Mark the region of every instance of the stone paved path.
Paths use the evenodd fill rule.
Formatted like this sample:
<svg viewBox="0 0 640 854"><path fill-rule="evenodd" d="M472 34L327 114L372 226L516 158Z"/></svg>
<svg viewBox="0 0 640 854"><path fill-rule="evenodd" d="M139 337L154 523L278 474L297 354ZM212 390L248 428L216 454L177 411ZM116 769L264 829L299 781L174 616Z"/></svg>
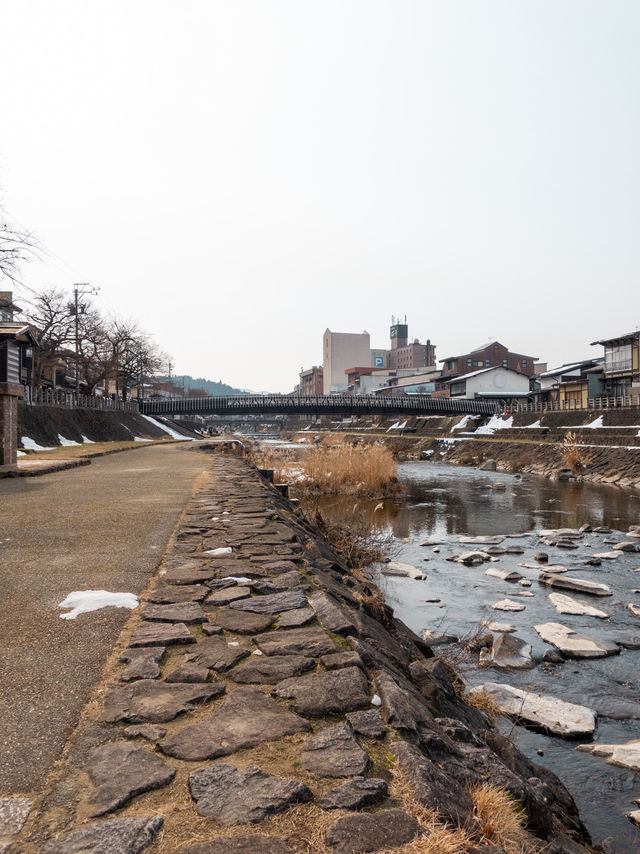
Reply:
<svg viewBox="0 0 640 854"><path fill-rule="evenodd" d="M296 517L291 507L247 462L219 453L212 460L212 476L193 497L147 599L170 607L166 612L144 605L123 631L102 685L100 701L89 705L55 772L9 854L136 854L144 850L166 854L314 854L396 850L427 832L391 791L398 764L421 804L466 827L476 838L469 850L490 854L478 837L468 785L489 778L518 797L539 837L557 842L556 821L578 833L582 828L570 795L552 776L532 765L498 734L483 740L484 717L457 697L446 668L420 640L389 612L382 623L369 606L371 590L353 577L319 537ZM180 622L171 605L194 603L187 613L203 612L206 621ZM585 848L555 846L552 854L580 854Z"/></svg>
<svg viewBox="0 0 640 854"><path fill-rule="evenodd" d="M140 594L146 588L198 478L210 467L208 458L184 445L153 446L94 460L92 465L36 478L0 479L1 526L0 531L0 683L0 795L29 793L41 789L91 693L118 636L131 614L130 610L112 608L79 616L76 620L61 620L58 605L72 590L95 589Z"/></svg>

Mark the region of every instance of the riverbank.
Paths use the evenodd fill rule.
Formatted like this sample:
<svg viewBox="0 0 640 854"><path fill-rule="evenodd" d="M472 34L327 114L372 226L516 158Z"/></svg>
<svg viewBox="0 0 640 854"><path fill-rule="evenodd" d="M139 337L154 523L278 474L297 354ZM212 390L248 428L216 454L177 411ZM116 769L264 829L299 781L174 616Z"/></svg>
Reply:
<svg viewBox="0 0 640 854"><path fill-rule="evenodd" d="M527 413L482 418L473 416L409 418L399 420L367 419L338 423L320 422L295 433L296 441L313 441L313 436L327 432L351 436L358 441L368 443L383 441L391 449L398 460L417 459L439 459L459 465L491 468L510 473L524 472L548 477L612 484L623 488L640 489L640 408L623 409Z"/></svg>
<svg viewBox="0 0 640 854"><path fill-rule="evenodd" d="M129 619L99 686L24 827L16 851L33 852L97 851L106 833L123 840L121 851L195 852L277 852L440 851L432 844L437 835L456 839L458 852L539 851L541 843L549 854L579 854L588 840L571 796L555 776L528 760L458 693L448 669L426 644L379 602L375 589L355 579L317 534L252 466L234 456L213 454L209 476L193 496L138 610ZM98 612L80 615L74 625L82 632L96 620ZM514 829L513 816L526 812L528 835ZM520 804L516 811L494 791L504 789ZM497 823L486 812L499 802L505 820Z"/></svg>

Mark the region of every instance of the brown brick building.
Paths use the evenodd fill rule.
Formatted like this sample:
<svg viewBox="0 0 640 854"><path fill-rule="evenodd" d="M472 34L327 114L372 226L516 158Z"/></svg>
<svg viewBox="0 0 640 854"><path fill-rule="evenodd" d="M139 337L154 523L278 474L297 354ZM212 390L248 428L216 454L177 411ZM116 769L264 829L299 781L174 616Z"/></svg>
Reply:
<svg viewBox="0 0 640 854"><path fill-rule="evenodd" d="M301 371L299 377L299 394L304 396L309 395L323 395L323 367L315 366L309 369Z"/></svg>
<svg viewBox="0 0 640 854"><path fill-rule="evenodd" d="M394 322L390 329L391 348L387 354L387 366L391 369L412 369L428 367L436 364L435 346L428 340L422 345L417 338L409 344L408 327L405 317L405 323Z"/></svg>
<svg viewBox="0 0 640 854"><path fill-rule="evenodd" d="M468 353L448 357L439 361L443 363L443 377L449 378L474 372L484 368L503 367L523 374L532 376L534 372L533 364L538 358L509 351L507 347L498 342L490 342Z"/></svg>

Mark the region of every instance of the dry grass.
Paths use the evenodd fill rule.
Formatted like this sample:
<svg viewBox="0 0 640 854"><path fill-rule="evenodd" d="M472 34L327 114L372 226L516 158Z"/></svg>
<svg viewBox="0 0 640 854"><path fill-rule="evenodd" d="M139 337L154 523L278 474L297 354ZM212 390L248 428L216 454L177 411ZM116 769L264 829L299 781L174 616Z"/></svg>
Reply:
<svg viewBox="0 0 640 854"><path fill-rule="evenodd" d="M367 444L356 444L344 440L337 442L334 436L329 445L327 439L321 446L309 449L301 458L301 467L305 480L306 488L310 491L326 494L345 494L376 497L384 497L397 494L403 490L397 476L397 465L389 448L381 443Z"/></svg>
<svg viewBox="0 0 640 854"><path fill-rule="evenodd" d="M577 437L575 432L569 430L564 437L563 442L562 462L565 467L570 469L575 474L582 470L584 466L584 461L582 455L581 450L577 445Z"/></svg>
<svg viewBox="0 0 640 854"><path fill-rule="evenodd" d="M319 510L316 502L309 498L301 500L298 509L303 518L316 528L331 548L342 556L349 568L358 569L377 561L389 559L395 546L393 536L380 534L374 524L361 512L355 507L349 512L343 513L340 522L328 521Z"/></svg>
<svg viewBox="0 0 640 854"><path fill-rule="evenodd" d="M474 817L477 823L479 832L486 841L503 847L510 854L527 854L536 850L535 842L526 829L526 812L506 789L484 784L470 789L470 794L474 804Z"/></svg>
<svg viewBox="0 0 640 854"><path fill-rule="evenodd" d="M469 694L465 693L461 696L467 704L483 712L492 723L496 720L500 712L493 699L484 688L483 690Z"/></svg>
<svg viewBox="0 0 640 854"><path fill-rule="evenodd" d="M391 851L404 854L466 854L473 846L473 838L467 830L450 825L442 821L434 810L427 809L417 801L413 787L404 774L396 768L389 790L391 797L400 802L401 807L419 823L423 831L421 836L399 848L388 849L381 853L386 854Z"/></svg>

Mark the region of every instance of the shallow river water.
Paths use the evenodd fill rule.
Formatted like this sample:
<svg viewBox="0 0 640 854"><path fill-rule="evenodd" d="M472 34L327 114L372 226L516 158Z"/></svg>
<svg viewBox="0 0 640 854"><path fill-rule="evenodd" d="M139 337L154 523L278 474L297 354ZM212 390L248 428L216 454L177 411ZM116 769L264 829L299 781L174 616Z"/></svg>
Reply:
<svg viewBox="0 0 640 854"><path fill-rule="evenodd" d="M407 490L402 499L385 500L382 510L373 510L379 501L358 501L358 510L371 516L379 530L396 538L393 559L414 565L428 576L425 582L376 574L376 579L396 613L418 634L425 628L462 637L473 635L482 621L493 620L515 624L516 635L532 645L536 665L532 670L519 671L477 666L477 655L455 662L469 686L491 681L526 687L595 709L599 713L595 741L612 744L640 738L640 619L627 611L627 603L640 601L640 553L625 554L596 568L583 565L589 554L612 550L604 539L621 541L630 524L640 524L640 495L613 488L587 484L559 483L529 476L520 481L515 476L429 462L412 462L399 465L399 475ZM640 853L640 834L623 814L636 808L635 799L640 798L640 774L606 764L605 760L576 750L576 742L532 732L501 718L500 726L530 758L554 771L570 789L595 843L611 840L611 849L621 854ZM568 566L569 575L610 585L613 597L594 597L564 592L609 613L609 619L558 614L547 596L551 591L537 583L538 570L518 566L533 562L533 553L542 550L549 554L549 563ZM619 655L593 660L568 660L560 665L540 661L546 647L532 627L541 622L559 622L586 636L625 642ZM500 556L499 561L471 568L445 559L480 546L458 544L460 535L506 535L502 546L520 545L525 553ZM576 551L538 545L537 531L544 528L575 527L585 524L611 527L613 534L586 534ZM484 575L488 566L516 569L532 582L530 589ZM356 503L353 498L325 498L321 503L323 513L337 518ZM522 612L493 611L490 604L507 597L526 605ZM505 483L505 492L493 491L492 483ZM438 546L420 546L425 539L440 542Z"/></svg>

